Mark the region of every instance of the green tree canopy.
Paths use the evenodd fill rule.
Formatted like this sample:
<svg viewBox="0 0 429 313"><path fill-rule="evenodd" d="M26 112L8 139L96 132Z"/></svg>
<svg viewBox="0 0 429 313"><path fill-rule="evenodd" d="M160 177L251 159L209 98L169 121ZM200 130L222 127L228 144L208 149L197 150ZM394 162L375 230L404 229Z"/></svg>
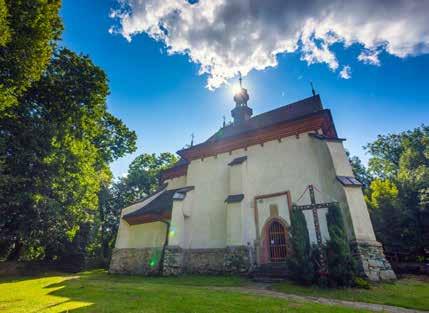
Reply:
<svg viewBox="0 0 429 313"><path fill-rule="evenodd" d="M62 29L62 25L59 13L61 2L60 0L0 0L0 119L4 114L7 109L18 103L18 99L31 84L39 79L50 60L56 40L59 39Z"/></svg>
<svg viewBox="0 0 429 313"><path fill-rule="evenodd" d="M368 165L369 170L376 178L370 185L367 200L377 237L387 246L396 246L413 251L419 255L424 248L428 249L429 235L429 205L429 127L424 125L415 129L397 134L391 134L384 136L378 136L377 140L367 145L366 149L371 155Z"/></svg>
<svg viewBox="0 0 429 313"><path fill-rule="evenodd" d="M80 238L79 233L84 225L93 221L98 209L98 193L102 185L108 183L111 177L108 162L135 150L136 134L125 127L121 122L106 111L106 99L108 92L107 78L104 72L92 63L88 57L77 55L65 48L56 53L40 80L32 85L21 97L19 105L13 109L13 117L3 119L0 124L3 136L1 161L3 161L0 198L1 215L7 217L0 222L1 240L13 243L15 257L21 255L21 247L27 253L40 253L49 258L54 258L71 249L82 246L75 238Z"/></svg>
<svg viewBox="0 0 429 313"><path fill-rule="evenodd" d="M361 160L357 156L353 156L351 157L349 152L347 150L346 152L347 156L351 165L353 172L356 178L362 183L364 190L366 190L369 186L373 178L372 177L364 165L363 165Z"/></svg>
<svg viewBox="0 0 429 313"><path fill-rule="evenodd" d="M173 154L165 151L158 156L155 154L143 154L135 158L133 162L130 164L127 179L127 185L133 190L135 198L141 198L153 192L160 186L161 180L160 174L164 170L170 167L177 162L177 157Z"/></svg>

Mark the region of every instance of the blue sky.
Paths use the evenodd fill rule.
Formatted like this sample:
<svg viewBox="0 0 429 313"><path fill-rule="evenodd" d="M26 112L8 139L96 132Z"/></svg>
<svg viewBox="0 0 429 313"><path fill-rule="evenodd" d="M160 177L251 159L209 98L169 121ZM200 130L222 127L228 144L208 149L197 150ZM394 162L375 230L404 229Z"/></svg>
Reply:
<svg viewBox="0 0 429 313"><path fill-rule="evenodd" d="M77 52L89 55L95 63L104 69L109 76L111 93L108 99L109 110L124 121L128 127L136 131L138 135L138 151L111 164L113 173L117 176L126 172L129 164L136 155L143 153L175 152L190 142L190 137L193 132L197 143L206 139L222 125L222 115L230 119L230 111L234 105L230 88L223 86L213 91L206 89L207 75L198 76L199 66L189 61L188 56L182 54L168 55L163 43L155 41L145 34L136 35L130 43L121 35L107 32L114 22L109 16L110 9L115 5L115 1L97 0L64 0L62 11L64 22L63 45ZM311 96L309 81L313 81L325 107L331 109L339 136L347 139L345 147L366 162L367 158L361 146L375 139L378 134L385 134L414 128L429 121L429 54L400 58L384 52L379 55L381 66L369 65L356 61L362 46L356 44L346 49L339 43L331 46L341 63L351 65L352 78L347 80L340 78L339 71L333 72L323 63L309 65L300 59L299 53L282 54L278 56L278 66L259 71L252 70L244 79L244 83L250 94L249 104L256 114Z"/></svg>

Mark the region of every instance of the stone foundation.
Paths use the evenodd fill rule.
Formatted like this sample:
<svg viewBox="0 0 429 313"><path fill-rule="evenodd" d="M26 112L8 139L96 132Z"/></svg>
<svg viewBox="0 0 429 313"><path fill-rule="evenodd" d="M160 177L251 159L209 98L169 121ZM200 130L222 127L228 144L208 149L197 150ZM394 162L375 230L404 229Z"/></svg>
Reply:
<svg viewBox="0 0 429 313"><path fill-rule="evenodd" d="M131 274L156 275L159 274L159 265L162 253L162 247L157 247L153 248L145 248L137 249L133 248L115 249L113 251L109 269L109 273Z"/></svg>
<svg viewBox="0 0 429 313"><path fill-rule="evenodd" d="M214 249L183 249L177 246L168 246L165 248L162 272L163 276L179 275L184 273L201 274L243 274L252 270L253 266L254 253L250 247L242 246L238 246ZM114 249L109 271L113 273L134 274L155 275L160 273L159 262L162 252L162 248L146 248L142 249Z"/></svg>
<svg viewBox="0 0 429 313"><path fill-rule="evenodd" d="M378 241L369 242L355 241L351 243L352 252L355 258L358 262L359 270L361 275L371 281L389 281L396 280L396 276L389 262L385 258L382 245Z"/></svg>
<svg viewBox="0 0 429 313"><path fill-rule="evenodd" d="M226 249L222 248L217 248L215 249L191 249L185 250L184 261L184 270L186 273L201 274L220 274L224 272L224 266L223 266Z"/></svg>
<svg viewBox="0 0 429 313"><path fill-rule="evenodd" d="M177 246L167 246L165 249L164 259L163 266L163 270L162 274L165 276L174 276L182 274L184 271L184 264L185 264L184 260L185 254L183 249Z"/></svg>
<svg viewBox="0 0 429 313"><path fill-rule="evenodd" d="M230 246L225 249L224 259L223 266L225 272L232 273L247 273L252 271L254 267L255 254L255 250L248 246Z"/></svg>

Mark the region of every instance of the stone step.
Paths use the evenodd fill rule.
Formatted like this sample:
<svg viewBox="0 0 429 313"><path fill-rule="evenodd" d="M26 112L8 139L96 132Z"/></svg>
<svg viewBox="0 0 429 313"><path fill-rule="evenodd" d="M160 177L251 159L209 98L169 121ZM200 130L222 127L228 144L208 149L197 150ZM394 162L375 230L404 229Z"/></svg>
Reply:
<svg viewBox="0 0 429 313"><path fill-rule="evenodd" d="M272 263L270 264L264 264L259 266L252 272L250 276L253 281L259 282L272 283L281 281L285 280L288 276L288 271L285 263Z"/></svg>
<svg viewBox="0 0 429 313"><path fill-rule="evenodd" d="M255 276L251 278L252 280L252 281L260 283L277 283L282 282L286 280L286 278L279 277L275 277L259 276Z"/></svg>
<svg viewBox="0 0 429 313"><path fill-rule="evenodd" d="M288 272L287 268L285 264L263 264L265 265L258 266L255 270L254 272L257 273L278 273L281 275Z"/></svg>

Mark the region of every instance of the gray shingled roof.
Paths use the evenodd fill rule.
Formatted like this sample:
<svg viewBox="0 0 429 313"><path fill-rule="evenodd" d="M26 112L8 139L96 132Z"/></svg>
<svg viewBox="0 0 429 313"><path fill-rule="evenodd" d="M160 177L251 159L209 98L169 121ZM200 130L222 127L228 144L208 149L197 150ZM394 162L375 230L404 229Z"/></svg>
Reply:
<svg viewBox="0 0 429 313"><path fill-rule="evenodd" d="M319 94L281 107L255 116L250 119L239 124L232 124L222 128L215 134L208 139L205 143L212 142L230 137L233 137L246 132L267 127L281 122L293 120L319 111L323 110L323 106Z"/></svg>
<svg viewBox="0 0 429 313"><path fill-rule="evenodd" d="M176 193L186 194L189 191L194 189L193 185L188 187L178 188L179 189L166 190L162 192L154 199L145 205L138 209L130 213L124 215L123 218L126 220L132 218L138 217L149 214L162 216L165 213L171 212L173 203L173 198Z"/></svg>

